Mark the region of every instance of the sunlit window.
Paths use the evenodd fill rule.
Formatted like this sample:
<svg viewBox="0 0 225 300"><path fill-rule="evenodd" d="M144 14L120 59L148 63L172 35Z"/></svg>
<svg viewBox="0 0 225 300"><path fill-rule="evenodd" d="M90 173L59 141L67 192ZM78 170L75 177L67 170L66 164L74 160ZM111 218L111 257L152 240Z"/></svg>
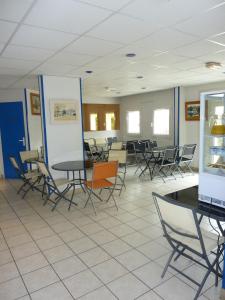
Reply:
<svg viewBox="0 0 225 300"><path fill-rule="evenodd" d="M92 131L96 131L98 128L98 115L94 113L90 114L90 130Z"/></svg>
<svg viewBox="0 0 225 300"><path fill-rule="evenodd" d="M115 117L115 113L106 113L106 130L115 130L115 121L116 121Z"/></svg>
<svg viewBox="0 0 225 300"><path fill-rule="evenodd" d="M169 109L156 109L158 110L154 110L153 125L153 134L156 135L169 135Z"/></svg>
<svg viewBox="0 0 225 300"><path fill-rule="evenodd" d="M224 106L216 106L215 109L215 114L218 115L223 115L224 113Z"/></svg>
<svg viewBox="0 0 225 300"><path fill-rule="evenodd" d="M140 132L140 111L129 111L127 114L127 130L129 134L139 134Z"/></svg>

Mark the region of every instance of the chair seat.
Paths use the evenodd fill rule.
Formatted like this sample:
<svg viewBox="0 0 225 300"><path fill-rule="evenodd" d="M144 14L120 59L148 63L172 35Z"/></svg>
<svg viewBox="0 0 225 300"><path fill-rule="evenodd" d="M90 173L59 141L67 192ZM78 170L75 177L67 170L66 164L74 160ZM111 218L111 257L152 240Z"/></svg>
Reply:
<svg viewBox="0 0 225 300"><path fill-rule="evenodd" d="M172 238L195 250L201 253L202 249L199 240L183 236L180 235L173 232L171 232L170 235ZM206 252L209 253L214 249L217 248L217 240L218 236L215 234L210 232L203 229L201 229L202 234L204 243L205 245ZM220 244L224 243L224 237L221 237L219 242Z"/></svg>
<svg viewBox="0 0 225 300"><path fill-rule="evenodd" d="M85 185L89 188L95 189L99 189L107 187L109 187L113 186L113 183L108 180L104 179L100 179L102 180L90 181L92 180L88 181L85 181Z"/></svg>
<svg viewBox="0 0 225 300"><path fill-rule="evenodd" d="M43 175L36 169L35 170L27 171L28 172L24 173L24 177L27 179L34 179Z"/></svg>

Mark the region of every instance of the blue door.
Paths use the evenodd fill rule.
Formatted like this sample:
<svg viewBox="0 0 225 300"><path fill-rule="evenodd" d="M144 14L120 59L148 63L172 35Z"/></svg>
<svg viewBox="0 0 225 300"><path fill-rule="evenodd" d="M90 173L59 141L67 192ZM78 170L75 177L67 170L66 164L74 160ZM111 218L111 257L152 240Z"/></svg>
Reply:
<svg viewBox="0 0 225 300"><path fill-rule="evenodd" d="M22 102L9 102L5 103L0 103L0 127L2 146L3 161L5 178L16 178L18 177L9 159L10 156L14 156L18 162L19 158L19 152L26 150L25 143L25 136L24 121L23 106Z"/></svg>

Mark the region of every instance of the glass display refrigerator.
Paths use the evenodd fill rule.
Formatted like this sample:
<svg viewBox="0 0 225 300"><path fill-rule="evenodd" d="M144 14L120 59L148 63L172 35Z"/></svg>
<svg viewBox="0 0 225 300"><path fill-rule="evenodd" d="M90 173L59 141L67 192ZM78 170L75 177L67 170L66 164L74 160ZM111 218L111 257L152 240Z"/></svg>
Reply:
<svg viewBox="0 0 225 300"><path fill-rule="evenodd" d="M200 122L200 148L199 171L199 200L225 208L225 91L219 91L217 92L201 93Z"/></svg>

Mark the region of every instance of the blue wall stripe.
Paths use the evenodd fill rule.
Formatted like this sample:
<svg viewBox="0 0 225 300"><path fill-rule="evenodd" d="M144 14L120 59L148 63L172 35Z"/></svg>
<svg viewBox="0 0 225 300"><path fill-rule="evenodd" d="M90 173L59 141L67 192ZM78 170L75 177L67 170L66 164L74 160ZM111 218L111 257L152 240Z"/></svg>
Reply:
<svg viewBox="0 0 225 300"><path fill-rule="evenodd" d="M176 144L176 121L175 123L176 117L176 88L174 88L174 147Z"/></svg>
<svg viewBox="0 0 225 300"><path fill-rule="evenodd" d="M180 85L178 88L178 105L177 109L178 117L178 121L177 126L178 124L177 131L177 135L178 147L180 143L179 137L180 131Z"/></svg>
<svg viewBox="0 0 225 300"><path fill-rule="evenodd" d="M45 161L48 166L48 155L47 138L46 121L45 105L44 88L43 77L41 74L39 77L39 88L41 96L42 110L42 123L43 129L42 127L43 133L44 147L45 157Z"/></svg>
<svg viewBox="0 0 225 300"><path fill-rule="evenodd" d="M80 97L81 113L81 120L82 136L82 144L83 156L84 172L84 176L86 180L86 175L85 160L84 142L84 135L83 120L83 109L82 105L83 101L82 92L82 81L80 77Z"/></svg>
<svg viewBox="0 0 225 300"><path fill-rule="evenodd" d="M26 150L31 150L30 147L30 135L29 130L28 115L28 109L27 100L28 102L27 95L27 89L24 89L25 105L25 109L26 121L27 135L28 145L28 149Z"/></svg>

